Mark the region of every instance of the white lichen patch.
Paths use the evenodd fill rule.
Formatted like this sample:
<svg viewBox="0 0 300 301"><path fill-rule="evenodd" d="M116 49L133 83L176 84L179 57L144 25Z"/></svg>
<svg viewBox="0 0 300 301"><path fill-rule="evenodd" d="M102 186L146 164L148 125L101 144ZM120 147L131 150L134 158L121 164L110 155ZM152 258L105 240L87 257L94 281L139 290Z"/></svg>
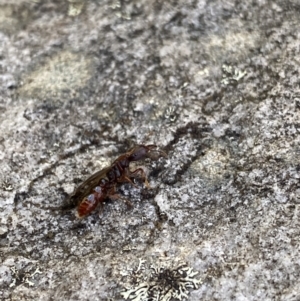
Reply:
<svg viewBox="0 0 300 301"><path fill-rule="evenodd" d="M140 260L138 267L128 273L128 276L130 284L121 294L125 300L138 301L159 301L182 300L188 299L189 289L197 289L202 282L200 279L194 277L199 273L196 272L184 262L177 262L173 265L168 262L161 263L158 265L145 265L145 261Z"/></svg>
<svg viewBox="0 0 300 301"><path fill-rule="evenodd" d="M27 286L31 287L35 286L38 282L39 280L39 276L36 277L37 274L42 274L43 272L39 269L39 265L36 265L36 262L30 262L29 260L21 258L19 261L8 261L8 259L5 263L8 269L9 266L9 283L10 281L9 287L13 287L21 284L25 284Z"/></svg>
<svg viewBox="0 0 300 301"><path fill-rule="evenodd" d="M224 64L222 67L223 71L223 78L221 81L222 84L227 85L234 83L236 83L242 79L247 73L246 71L242 71L229 65Z"/></svg>

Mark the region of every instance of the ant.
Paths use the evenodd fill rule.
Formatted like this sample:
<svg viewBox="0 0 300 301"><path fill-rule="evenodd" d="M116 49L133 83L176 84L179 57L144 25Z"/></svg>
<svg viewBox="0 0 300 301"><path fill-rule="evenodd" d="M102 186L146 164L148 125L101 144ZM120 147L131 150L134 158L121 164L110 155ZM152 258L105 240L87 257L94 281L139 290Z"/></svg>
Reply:
<svg viewBox="0 0 300 301"><path fill-rule="evenodd" d="M133 171L130 171L129 166L132 161L139 161L148 158L156 161L160 156L167 157L167 155L164 151L156 149L157 145L137 145L124 154L120 156L108 167L97 172L91 176L78 187L70 197L79 203L77 210L77 217L82 218L89 214L101 203L108 197L113 198L117 198L116 189L116 185L119 183L129 183L136 186L132 181L131 178L135 178L139 173L147 188L150 187L145 173L143 169L139 168Z"/></svg>

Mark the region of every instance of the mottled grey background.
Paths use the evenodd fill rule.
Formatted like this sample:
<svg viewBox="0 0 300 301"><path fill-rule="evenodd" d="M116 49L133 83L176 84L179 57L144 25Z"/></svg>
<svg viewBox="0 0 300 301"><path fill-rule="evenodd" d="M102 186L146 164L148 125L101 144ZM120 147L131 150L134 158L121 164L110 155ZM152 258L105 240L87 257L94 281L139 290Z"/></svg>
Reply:
<svg viewBox="0 0 300 301"><path fill-rule="evenodd" d="M144 295L137 290L129 300L150 301L150 290L162 293L158 300L171 301L166 292L178 290L180 279L174 278L179 260L199 274L191 278L203 280L197 289L191 289L188 300L299 300L300 292L300 220L299 148L300 110L300 3L296 0L217 1L194 0L162 1L156 0L50 1L0 0L0 300L125 300L120 293L146 285ZM133 206L129 209L123 201L106 202L104 208L81 220L75 217L75 209L65 200L75 187L93 173L108 165L118 156L137 143L156 144L168 153L168 158L137 163L147 171L152 189L148 190L139 182L137 188L125 184L119 186L119 193L131 201Z"/></svg>

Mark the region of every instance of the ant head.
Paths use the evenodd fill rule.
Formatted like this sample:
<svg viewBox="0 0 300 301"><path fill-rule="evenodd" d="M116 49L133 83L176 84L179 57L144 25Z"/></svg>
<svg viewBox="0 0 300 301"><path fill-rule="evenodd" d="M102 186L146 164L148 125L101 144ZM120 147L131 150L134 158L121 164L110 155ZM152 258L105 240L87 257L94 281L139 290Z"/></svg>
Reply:
<svg viewBox="0 0 300 301"><path fill-rule="evenodd" d="M128 160L129 162L142 160L146 158L149 150L146 145L138 145L132 149L128 158Z"/></svg>
<svg viewBox="0 0 300 301"><path fill-rule="evenodd" d="M156 160L158 159L159 155L160 154L164 156L166 155L164 152L160 151L158 151L158 157L154 155L154 154L150 152L158 146L155 145L138 145L132 149L128 158L129 161L137 161L142 160L146 158L150 158Z"/></svg>
<svg viewBox="0 0 300 301"><path fill-rule="evenodd" d="M136 145L130 152L130 154L128 158L129 161L137 161L142 160L146 158L147 158L147 154L151 148L148 147L150 146L140 145ZM153 147L155 146L150 145Z"/></svg>

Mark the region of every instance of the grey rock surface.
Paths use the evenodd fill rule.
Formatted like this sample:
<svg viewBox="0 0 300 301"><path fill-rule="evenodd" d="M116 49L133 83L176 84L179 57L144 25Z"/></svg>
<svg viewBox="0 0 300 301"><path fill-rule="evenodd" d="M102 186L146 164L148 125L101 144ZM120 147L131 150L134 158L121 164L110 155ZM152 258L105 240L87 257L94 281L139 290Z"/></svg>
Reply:
<svg viewBox="0 0 300 301"><path fill-rule="evenodd" d="M106 0L100 1L22 1L0 0L0 300L163 300L299 300L300 292L300 221L300 186L299 182L300 160L299 134L300 126L300 6L297 0L277 1L203 1ZM135 145L155 143L169 154L167 158L138 162L147 172L151 190L144 187L142 181L137 181L136 187L126 184L118 185L118 193L132 203L131 209L122 201L107 201L103 207L82 219L75 218L76 208L67 202L67 196L83 181L95 172L111 164L114 159Z"/></svg>

